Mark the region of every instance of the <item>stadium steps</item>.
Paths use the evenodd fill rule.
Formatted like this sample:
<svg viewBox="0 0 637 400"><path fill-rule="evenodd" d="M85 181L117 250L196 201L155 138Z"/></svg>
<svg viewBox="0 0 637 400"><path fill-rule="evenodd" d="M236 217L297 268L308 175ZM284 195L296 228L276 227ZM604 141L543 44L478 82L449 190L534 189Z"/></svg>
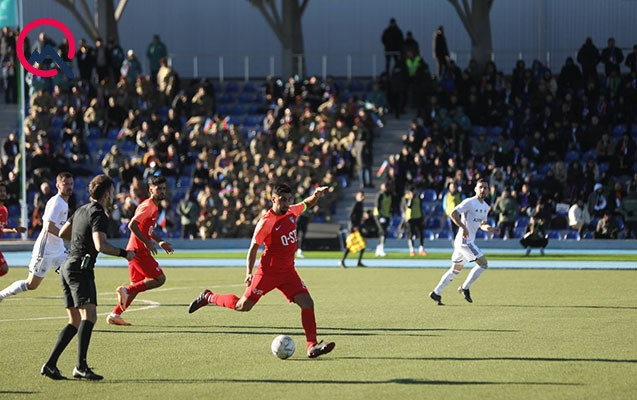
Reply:
<svg viewBox="0 0 637 400"><path fill-rule="evenodd" d="M379 191L379 187L382 180L375 175L382 164L390 155L399 153L402 148L402 135L407 133L411 122L416 116L415 112L409 112L400 117L398 120L389 115L383 128L376 130L373 147L373 154L372 181L375 187L362 189L365 193L364 209L367 210L374 208L377 195ZM343 189L342 193L337 204L336 212L332 217L332 222L340 224L342 228L348 228L349 215L355 202L355 196L358 191L361 190L357 175L347 188Z"/></svg>

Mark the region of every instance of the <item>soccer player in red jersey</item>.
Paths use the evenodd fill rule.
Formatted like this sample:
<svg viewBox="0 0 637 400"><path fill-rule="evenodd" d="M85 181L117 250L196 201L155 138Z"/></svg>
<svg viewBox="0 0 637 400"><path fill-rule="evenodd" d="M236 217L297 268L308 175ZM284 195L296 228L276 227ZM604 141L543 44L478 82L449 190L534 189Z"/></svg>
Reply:
<svg viewBox="0 0 637 400"><path fill-rule="evenodd" d="M129 263L129 273L131 284L127 286L121 286L117 288L118 304L107 317L107 323L114 325L132 325L121 318L121 313L126 310L138 293L162 286L167 279L153 255L158 254L153 239L168 254L173 254L173 249L171 244L163 240L153 232L158 219L158 206L165 197L166 193L166 179L162 176L154 176L149 179L149 187L150 197L139 204L128 226L131 231L131 235L126 250L136 251L135 257Z"/></svg>
<svg viewBox="0 0 637 400"><path fill-rule="evenodd" d="M247 287L241 299L233 294L217 294L206 289L190 304L188 312L192 313L205 305L212 304L238 311L250 311L260 298L272 290L277 289L285 296L288 301L296 303L301 309L301 318L307 341L307 356L311 359L330 352L336 347L334 342L317 342L316 325L313 301L307 288L300 278L294 267L294 256L297 249L296 220L303 211L314 206L328 188L327 186L317 188L313 195L296 204L292 204L292 189L283 183L274 188L272 199L272 207L257 223L247 257L245 283ZM265 244L265 249L262 253L258 270L253 273L257 252L261 244Z"/></svg>
<svg viewBox="0 0 637 400"><path fill-rule="evenodd" d="M3 233L24 233L26 230L26 228L21 226L13 227L8 226L8 211L4 203L6 200L7 193L6 192L6 186L0 183L0 239ZM9 269L8 265L1 251L0 252L0 276L6 275Z"/></svg>

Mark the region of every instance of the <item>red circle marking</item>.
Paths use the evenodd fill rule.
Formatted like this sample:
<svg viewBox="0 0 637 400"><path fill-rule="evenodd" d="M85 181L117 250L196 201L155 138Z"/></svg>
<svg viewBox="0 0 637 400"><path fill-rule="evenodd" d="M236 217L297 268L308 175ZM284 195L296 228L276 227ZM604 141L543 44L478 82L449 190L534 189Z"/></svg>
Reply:
<svg viewBox="0 0 637 400"><path fill-rule="evenodd" d="M41 70L34 67L26 59L24 55L24 41L29 32L35 28L44 25L49 25L54 27L61 31L64 34L68 41L68 58L73 60L75 53L75 40L69 28L60 21L50 18L41 18L33 21L26 25L22 31L20 32L16 46L18 58L21 64L28 72L41 77L54 77L59 72L56 70Z"/></svg>

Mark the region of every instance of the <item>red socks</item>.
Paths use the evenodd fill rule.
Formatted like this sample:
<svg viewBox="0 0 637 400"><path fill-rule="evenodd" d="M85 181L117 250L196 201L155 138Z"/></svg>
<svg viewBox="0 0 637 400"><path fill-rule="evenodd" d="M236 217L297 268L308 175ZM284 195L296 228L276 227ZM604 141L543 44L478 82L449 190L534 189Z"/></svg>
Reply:
<svg viewBox="0 0 637 400"><path fill-rule="evenodd" d="M237 302L240 298L233 294L216 294L210 293L207 297L208 302L215 305L225 307L234 310Z"/></svg>
<svg viewBox="0 0 637 400"><path fill-rule="evenodd" d="M136 282L126 287L126 289L129 295L133 295L142 292L146 291L147 289L145 280L141 280L141 281Z"/></svg>
<svg viewBox="0 0 637 400"><path fill-rule="evenodd" d="M315 317L314 309L302 309L301 312L302 324L305 332L307 343L307 347L308 349L312 346L317 343L317 337L316 330L317 332Z"/></svg>
<svg viewBox="0 0 637 400"><path fill-rule="evenodd" d="M142 280L125 287L126 290L129 296L126 303L126 308L131 305L132 300L130 296L147 290L145 280ZM113 314L120 315L125 311L123 310L118 303L114 308L112 312Z"/></svg>

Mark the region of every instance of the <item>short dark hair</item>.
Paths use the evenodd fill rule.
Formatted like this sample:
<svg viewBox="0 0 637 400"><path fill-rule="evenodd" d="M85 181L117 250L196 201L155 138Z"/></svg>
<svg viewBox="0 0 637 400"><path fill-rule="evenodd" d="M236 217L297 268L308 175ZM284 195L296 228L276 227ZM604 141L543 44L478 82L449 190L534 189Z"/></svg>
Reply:
<svg viewBox="0 0 637 400"><path fill-rule="evenodd" d="M479 178L476 182L476 187L479 183L483 183L483 182L487 184L488 186L489 182L484 178Z"/></svg>
<svg viewBox="0 0 637 400"><path fill-rule="evenodd" d="M57 182L64 180L64 179L73 178L73 175L69 172L61 172L57 175L56 180Z"/></svg>
<svg viewBox="0 0 637 400"><path fill-rule="evenodd" d="M113 180L108 176L104 174L100 174L91 180L89 184L89 193L90 197L96 200L100 200L108 190L109 188L113 187Z"/></svg>
<svg viewBox="0 0 637 400"><path fill-rule="evenodd" d="M273 193L276 195L280 196L284 194L292 194L292 190L291 189L287 184L283 183L281 184L277 184L274 188Z"/></svg>
<svg viewBox="0 0 637 400"><path fill-rule="evenodd" d="M158 176L152 176L149 180L148 182L149 186L157 186L166 183L166 179L164 176L160 175Z"/></svg>

